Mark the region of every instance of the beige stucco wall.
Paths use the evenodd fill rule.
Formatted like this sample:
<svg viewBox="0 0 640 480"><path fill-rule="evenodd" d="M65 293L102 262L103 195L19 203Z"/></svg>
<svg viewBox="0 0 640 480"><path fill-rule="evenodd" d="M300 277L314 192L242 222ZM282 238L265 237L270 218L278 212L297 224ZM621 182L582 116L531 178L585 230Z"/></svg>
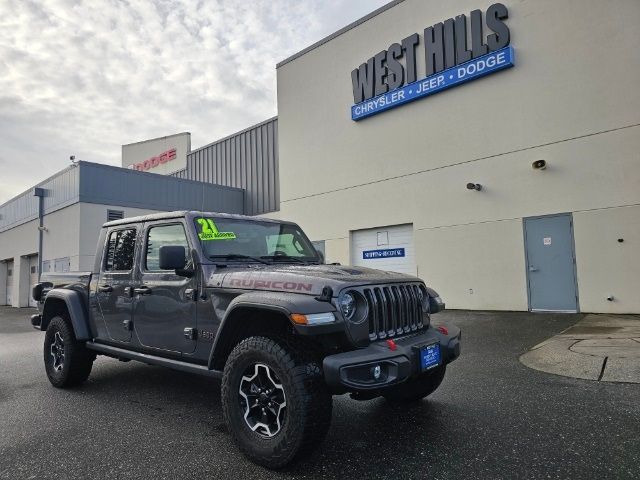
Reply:
<svg viewBox="0 0 640 480"><path fill-rule="evenodd" d="M98 204L82 203L80 206L80 220L81 228L79 234L79 245L78 256L79 270L85 271L89 271L93 270L98 237L100 229L106 221L108 209L119 210L124 212L125 218L149 214L159 212L156 210L142 209L138 208L114 206L110 206Z"/></svg>
<svg viewBox="0 0 640 480"><path fill-rule="evenodd" d="M0 260L14 259L13 290L13 307L27 307L30 293L29 276L29 261L26 256L38 254L38 220L33 220L0 233ZM78 263L79 205L75 204L46 215L43 222L45 229L43 236L43 260L53 260L57 258L69 257L71 262L71 269L77 269ZM6 290L0 290L0 304L6 304Z"/></svg>
<svg viewBox="0 0 640 480"><path fill-rule="evenodd" d="M580 307L585 312L640 312L638 240L640 225L630 220L640 204L640 64L630 61L640 50L640 3L634 0L565 2L546 0L507 2L511 40L516 56L516 67L354 123L349 110L353 102L350 71L392 43L444 19L492 4L468 0L456 2L407 0L300 57L278 68L278 99L281 211L268 216L297 220L314 240L326 240L327 260L348 263L350 230L413 222L419 273L441 293L451 308L527 309L527 298L522 217L573 211ZM622 245L602 238L607 229L629 237ZM544 158L549 165L546 171L533 171L531 162ZM482 192L465 190L467 181L483 184ZM418 78L424 77L423 57L418 47ZM608 293L617 297L612 303L605 300Z"/></svg>
<svg viewBox="0 0 640 480"><path fill-rule="evenodd" d="M46 229L43 236L43 261L49 260L53 262L57 258L70 257L70 271L89 271L93 269L96 244L100 228L106 222L108 209L124 211L125 218L157 212L154 210L104 205L99 204L77 203L46 215L43 222ZM38 221L34 220L0 233L0 305L6 304L6 260L14 260L13 291L13 307L27 307L30 293L29 262L27 256L36 255L38 251Z"/></svg>

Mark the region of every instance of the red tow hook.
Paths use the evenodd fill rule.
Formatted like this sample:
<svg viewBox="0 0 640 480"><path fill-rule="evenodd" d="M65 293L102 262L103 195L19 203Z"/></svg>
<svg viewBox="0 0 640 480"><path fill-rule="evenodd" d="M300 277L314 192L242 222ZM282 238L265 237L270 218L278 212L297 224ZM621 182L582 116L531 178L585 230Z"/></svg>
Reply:
<svg viewBox="0 0 640 480"><path fill-rule="evenodd" d="M393 339L389 339L385 341L388 347L391 351L396 351L397 349L397 345Z"/></svg>
<svg viewBox="0 0 640 480"><path fill-rule="evenodd" d="M443 326L439 326L435 328L442 333L444 335L448 335L449 333L447 328Z"/></svg>

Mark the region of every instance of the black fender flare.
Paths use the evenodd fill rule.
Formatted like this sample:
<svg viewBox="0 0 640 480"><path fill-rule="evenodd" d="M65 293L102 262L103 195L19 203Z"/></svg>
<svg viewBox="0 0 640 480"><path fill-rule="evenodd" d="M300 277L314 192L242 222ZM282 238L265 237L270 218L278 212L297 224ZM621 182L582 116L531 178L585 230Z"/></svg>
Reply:
<svg viewBox="0 0 640 480"><path fill-rule="evenodd" d="M75 290L57 289L53 289L46 294L42 314L41 330L46 330L48 326L51 316L51 311L54 307L53 302L55 300L64 302L77 340L89 340L93 338L90 331L88 323L88 313L81 294Z"/></svg>
<svg viewBox="0 0 640 480"><path fill-rule="evenodd" d="M253 291L239 295L232 300L226 310L215 337L209 357L208 366L212 370L215 355L224 339L225 335L231 328L229 320L238 309L247 308L280 313L286 317L298 333L308 336L313 328L313 333L325 333L342 330L343 326L336 318L336 323L328 325L310 326L295 324L290 317L291 313L307 314L331 312L336 312L335 307L330 303L316 300L314 296L298 293L290 293L263 291Z"/></svg>

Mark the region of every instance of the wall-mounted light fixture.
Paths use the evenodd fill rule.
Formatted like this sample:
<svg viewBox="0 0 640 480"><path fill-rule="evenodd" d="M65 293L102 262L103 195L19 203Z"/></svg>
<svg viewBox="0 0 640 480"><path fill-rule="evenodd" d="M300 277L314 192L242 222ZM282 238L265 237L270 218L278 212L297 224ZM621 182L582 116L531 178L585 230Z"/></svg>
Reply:
<svg viewBox="0 0 640 480"><path fill-rule="evenodd" d="M542 160L537 160L532 163L532 168L535 170L545 170L547 166L547 164L545 160L541 159Z"/></svg>
<svg viewBox="0 0 640 480"><path fill-rule="evenodd" d="M477 183L473 183L469 182L471 183L467 183L466 187L468 190L472 190L481 191L482 189L482 185Z"/></svg>

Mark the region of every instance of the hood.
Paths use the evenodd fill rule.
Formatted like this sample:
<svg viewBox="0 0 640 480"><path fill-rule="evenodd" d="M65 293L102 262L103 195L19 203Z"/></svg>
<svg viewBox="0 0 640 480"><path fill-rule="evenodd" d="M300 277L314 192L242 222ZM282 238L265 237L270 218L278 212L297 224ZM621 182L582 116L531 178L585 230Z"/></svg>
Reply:
<svg viewBox="0 0 640 480"><path fill-rule="evenodd" d="M315 295L320 295L324 286L330 286L336 293L345 287L406 282L413 282L420 281L417 277L400 273L383 271L369 268L334 265L257 265L253 264L249 266L229 267L222 269L211 266L205 266L211 270L205 273L208 287L234 288L248 290L291 291Z"/></svg>

